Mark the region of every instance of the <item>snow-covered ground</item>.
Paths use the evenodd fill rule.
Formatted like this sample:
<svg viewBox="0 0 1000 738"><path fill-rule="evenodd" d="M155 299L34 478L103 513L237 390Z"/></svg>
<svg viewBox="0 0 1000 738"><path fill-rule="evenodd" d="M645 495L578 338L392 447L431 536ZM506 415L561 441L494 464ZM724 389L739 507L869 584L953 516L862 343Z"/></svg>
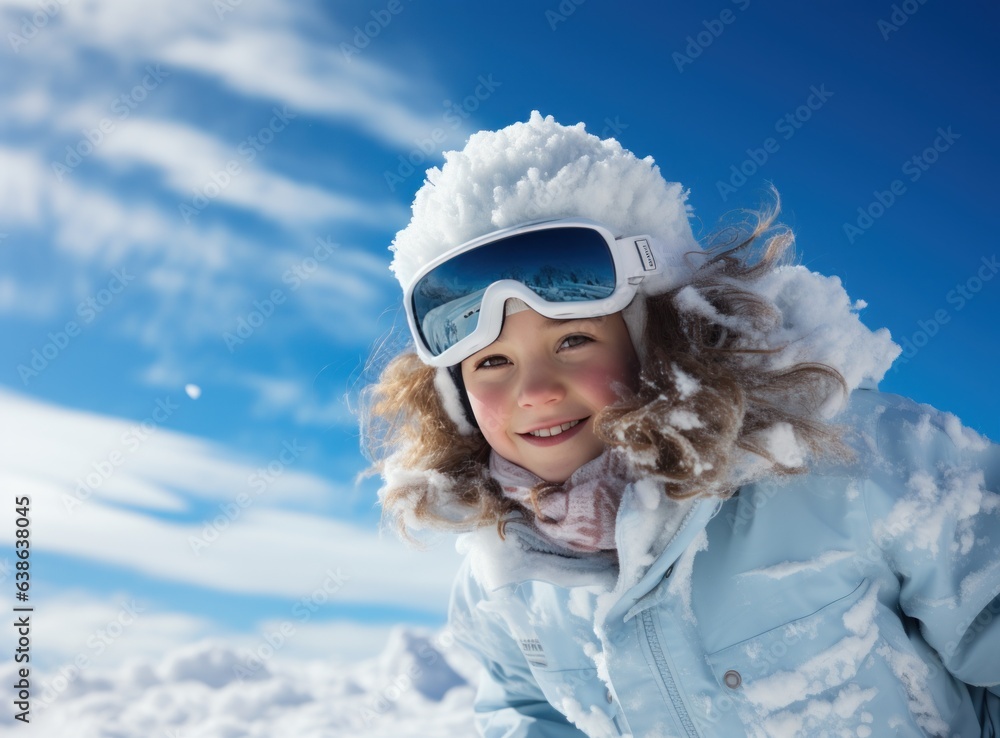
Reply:
<svg viewBox="0 0 1000 738"><path fill-rule="evenodd" d="M40 674L34 681L50 688L33 694L30 725L19 724L6 709L0 725L0 735L39 738L256 738L283 736L322 738L369 736L373 738L431 738L475 735L471 709L477 667L445 631L432 633L396 628L378 658L352 664L265 661L248 665L246 656L217 642L205 641L170 652L157 661L134 661L113 670ZM0 667L0 682L11 686L16 680L13 662Z"/></svg>

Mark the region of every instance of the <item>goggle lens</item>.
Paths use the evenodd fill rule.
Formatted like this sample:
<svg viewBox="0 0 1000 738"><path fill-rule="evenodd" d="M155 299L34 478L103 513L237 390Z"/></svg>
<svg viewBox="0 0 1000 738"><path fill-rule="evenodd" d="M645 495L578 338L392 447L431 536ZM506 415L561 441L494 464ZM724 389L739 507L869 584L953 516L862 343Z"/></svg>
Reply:
<svg viewBox="0 0 1000 738"><path fill-rule="evenodd" d="M616 278L614 258L604 237L597 230L581 227L564 227L521 233L487 243L458 255L434 268L420 279L412 292L412 306L417 325L428 348L436 357L474 332L478 324L483 295L489 286L501 280L514 280L526 286L545 301L555 303L599 300L611 296L615 292Z"/></svg>

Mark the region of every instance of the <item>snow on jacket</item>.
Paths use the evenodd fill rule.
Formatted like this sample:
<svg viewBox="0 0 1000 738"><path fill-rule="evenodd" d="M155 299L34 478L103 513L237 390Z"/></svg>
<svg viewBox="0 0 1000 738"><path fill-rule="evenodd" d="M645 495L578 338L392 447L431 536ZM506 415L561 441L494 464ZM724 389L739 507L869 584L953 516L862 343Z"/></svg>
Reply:
<svg viewBox="0 0 1000 738"><path fill-rule="evenodd" d="M818 466L808 475L747 485L729 501L669 501L654 484L640 482L627 486L617 521L618 567L604 554L582 555L558 549L515 520L502 541L491 528L465 535L459 545L468 554L453 591L450 620L454 634L485 666L475 705L477 726L488 737L653 736L994 736L1000 730L1000 448L961 426L955 417L895 396L859 389L843 417L858 458L849 463Z"/></svg>

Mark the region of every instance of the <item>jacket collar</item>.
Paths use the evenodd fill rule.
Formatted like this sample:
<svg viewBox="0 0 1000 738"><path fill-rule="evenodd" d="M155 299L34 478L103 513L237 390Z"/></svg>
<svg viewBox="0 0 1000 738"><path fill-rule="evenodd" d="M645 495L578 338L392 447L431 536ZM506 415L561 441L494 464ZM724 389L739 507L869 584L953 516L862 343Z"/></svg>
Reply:
<svg viewBox="0 0 1000 738"><path fill-rule="evenodd" d="M486 591L494 591L532 581L544 582L561 587L593 586L600 592L603 605L598 605L598 613L604 612L606 618L622 617L662 580L666 571L704 528L719 508L719 500L698 498L675 500L667 498L661 485L646 479L626 486L616 520L616 552L585 554L572 551L542 536L525 520L516 517L507 522L503 540L491 526L460 536L457 546L460 552L469 554L473 576Z"/></svg>

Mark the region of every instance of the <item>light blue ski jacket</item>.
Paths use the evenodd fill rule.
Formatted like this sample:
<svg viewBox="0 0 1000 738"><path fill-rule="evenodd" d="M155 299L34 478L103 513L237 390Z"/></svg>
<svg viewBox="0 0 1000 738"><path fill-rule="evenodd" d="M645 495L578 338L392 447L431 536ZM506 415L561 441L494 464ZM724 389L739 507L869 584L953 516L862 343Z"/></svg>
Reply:
<svg viewBox="0 0 1000 738"><path fill-rule="evenodd" d="M459 545L468 553L452 594L450 625L455 635L485 666L475 705L477 726L487 737L656 736L995 736L1000 728L1000 448L961 426L955 417L898 397L859 389L841 419L852 428L847 439L858 455L852 462L818 466L808 475L744 486L732 500L671 502L651 483L636 483L626 489L617 521L618 566L605 554L581 555L557 548L515 520L502 541L493 528L465 535Z"/></svg>

